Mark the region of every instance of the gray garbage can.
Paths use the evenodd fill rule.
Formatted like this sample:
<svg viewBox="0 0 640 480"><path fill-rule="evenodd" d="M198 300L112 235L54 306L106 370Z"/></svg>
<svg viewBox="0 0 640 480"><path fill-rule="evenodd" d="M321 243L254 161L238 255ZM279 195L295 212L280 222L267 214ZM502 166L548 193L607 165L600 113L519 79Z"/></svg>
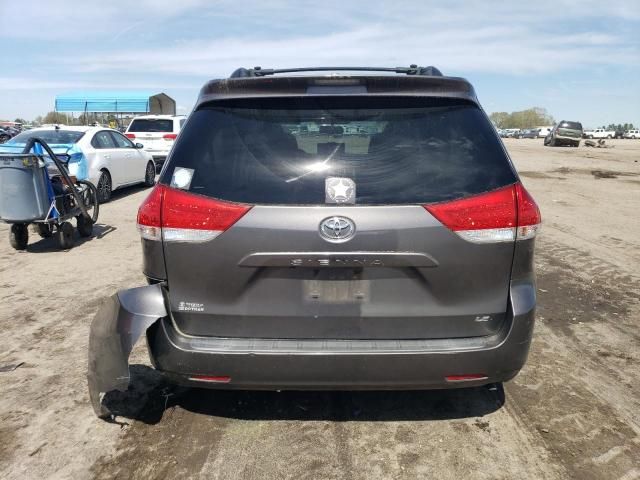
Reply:
<svg viewBox="0 0 640 480"><path fill-rule="evenodd" d="M0 219L9 223L28 223L35 220L44 219L50 207L50 203L45 175L45 162L32 154L11 154L1 153L0 158Z"/></svg>

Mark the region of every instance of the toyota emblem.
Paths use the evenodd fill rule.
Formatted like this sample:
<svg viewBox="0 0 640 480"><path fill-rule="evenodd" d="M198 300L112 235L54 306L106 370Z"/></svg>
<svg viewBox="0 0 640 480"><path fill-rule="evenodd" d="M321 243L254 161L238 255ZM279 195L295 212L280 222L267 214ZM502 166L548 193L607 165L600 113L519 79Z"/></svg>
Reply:
<svg viewBox="0 0 640 480"><path fill-rule="evenodd" d="M335 243L341 243L350 240L354 235L356 230L354 222L346 217L338 216L332 216L321 221L319 229L321 237L330 242Z"/></svg>

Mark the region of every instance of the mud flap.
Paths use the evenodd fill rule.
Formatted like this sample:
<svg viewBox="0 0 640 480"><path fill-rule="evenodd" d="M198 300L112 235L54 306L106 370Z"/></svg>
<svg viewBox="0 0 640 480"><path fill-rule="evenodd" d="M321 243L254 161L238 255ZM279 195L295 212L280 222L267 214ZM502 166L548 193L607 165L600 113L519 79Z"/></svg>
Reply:
<svg viewBox="0 0 640 480"><path fill-rule="evenodd" d="M152 285L120 291L106 300L100 308L92 322L90 331L88 361L88 385L91 404L97 416L103 418L112 416L110 410L102 404L103 395L112 390L127 390L130 378L128 361L132 348L149 326L167 315L161 284Z"/></svg>

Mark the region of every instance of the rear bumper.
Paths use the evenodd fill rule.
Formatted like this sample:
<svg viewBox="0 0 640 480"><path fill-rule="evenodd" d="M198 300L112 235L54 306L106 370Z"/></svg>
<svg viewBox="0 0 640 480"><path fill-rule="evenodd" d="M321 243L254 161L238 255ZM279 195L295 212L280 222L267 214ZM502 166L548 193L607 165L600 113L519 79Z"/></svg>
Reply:
<svg viewBox="0 0 640 480"><path fill-rule="evenodd" d="M502 329L494 335L485 337L430 340L302 340L240 339L183 336L179 333L168 318L164 318L147 330L147 339L151 358L155 368L164 372L177 383L202 387L232 389L411 389L444 388L478 385L508 380L514 377L524 364L527 358L534 323L535 291L531 284L512 287L511 295L512 311ZM483 374L481 379L461 382L446 380L447 375ZM219 383L192 379L197 376L229 377L229 382Z"/></svg>
<svg viewBox="0 0 640 480"><path fill-rule="evenodd" d="M572 137L560 135L556 135L554 139L558 142L567 143L578 143L580 142L582 138L580 137Z"/></svg>
<svg viewBox="0 0 640 480"><path fill-rule="evenodd" d="M150 356L154 367L178 383L202 387L232 389L420 389L471 386L508 380L514 377L526 361L533 331L536 298L534 282L511 284L510 297L510 311L502 329L494 335L486 337L433 340L372 341L362 340L281 340L190 337L182 335L174 328L165 311L161 284L122 291L110 299L97 314L91 329L88 378L91 400L96 414L103 416L111 414L101 404L101 394L113 389L125 390L128 384L128 356L135 341L146 330ZM447 382L446 375L482 374L484 378L463 382ZM192 380L197 375L230 377L228 383L212 383Z"/></svg>

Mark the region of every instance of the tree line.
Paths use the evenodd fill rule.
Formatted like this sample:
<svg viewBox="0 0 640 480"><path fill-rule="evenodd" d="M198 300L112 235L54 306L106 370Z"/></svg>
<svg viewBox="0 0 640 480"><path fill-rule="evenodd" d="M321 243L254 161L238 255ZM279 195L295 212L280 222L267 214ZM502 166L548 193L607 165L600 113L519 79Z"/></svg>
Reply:
<svg viewBox="0 0 640 480"><path fill-rule="evenodd" d="M551 126L556 123L553 117L548 113L546 109L537 107L509 113L507 112L495 112L490 114L490 119L495 126L500 129L507 129L511 128L524 129L545 126ZM635 129L633 123L621 123L598 127L609 130L620 131L625 131Z"/></svg>
<svg viewBox="0 0 640 480"><path fill-rule="evenodd" d="M604 126L598 127L604 129L612 131L624 131L631 130L635 129L633 123L625 123L623 124L609 124L608 126Z"/></svg>
<svg viewBox="0 0 640 480"><path fill-rule="evenodd" d="M548 113L545 108L534 107L529 109L510 113L506 112L495 112L490 115L490 119L496 127L502 129L515 128L522 129L554 125L555 121L553 117Z"/></svg>
<svg viewBox="0 0 640 480"><path fill-rule="evenodd" d="M46 124L83 125L87 125L96 122L108 124L111 120L116 120L115 115L90 113L83 113L76 117L71 115L55 111L51 111L44 115L45 116L40 115L34 118L33 123L23 118L17 118L13 121L17 123L26 124L32 124L35 126Z"/></svg>

